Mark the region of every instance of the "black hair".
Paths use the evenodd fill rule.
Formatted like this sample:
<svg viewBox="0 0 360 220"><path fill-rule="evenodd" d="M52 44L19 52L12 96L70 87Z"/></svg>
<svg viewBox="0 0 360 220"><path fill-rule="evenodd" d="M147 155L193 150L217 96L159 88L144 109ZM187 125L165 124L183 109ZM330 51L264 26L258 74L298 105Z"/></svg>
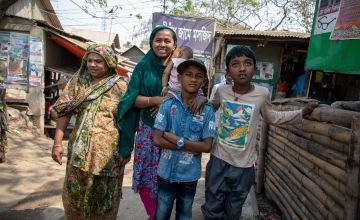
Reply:
<svg viewBox="0 0 360 220"><path fill-rule="evenodd" d="M226 68L229 69L229 66L230 60L236 57L246 56L247 57L252 59L254 63L255 69L256 67L256 62L255 53L252 51L250 47L242 45L239 45L234 47L227 53L226 58Z"/></svg>
<svg viewBox="0 0 360 220"><path fill-rule="evenodd" d="M190 59L193 58L193 52L192 48L191 48L187 46L183 46L180 48L183 54L185 55L186 59Z"/></svg>

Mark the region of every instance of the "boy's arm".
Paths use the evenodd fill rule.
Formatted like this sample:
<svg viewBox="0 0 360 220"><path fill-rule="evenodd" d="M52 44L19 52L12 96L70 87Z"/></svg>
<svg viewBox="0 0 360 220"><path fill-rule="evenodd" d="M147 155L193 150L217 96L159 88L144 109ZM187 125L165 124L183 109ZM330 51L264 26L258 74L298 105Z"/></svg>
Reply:
<svg viewBox="0 0 360 220"><path fill-rule="evenodd" d="M176 149L176 141L175 144L171 142L164 137L166 132L156 129L154 129L154 145L160 148L173 149L173 150Z"/></svg>
<svg viewBox="0 0 360 220"><path fill-rule="evenodd" d="M318 102L310 102L306 104L304 108L300 110L288 111L277 111L273 109L270 99L268 96L265 102L262 106L260 111L265 121L272 124L276 124L278 125L287 123L288 124L292 124L299 123L301 119L305 116L309 114L318 106Z"/></svg>
<svg viewBox="0 0 360 220"><path fill-rule="evenodd" d="M164 132L157 129L155 129L154 132L154 145L160 148L175 150L177 149L177 145L176 144L180 137L176 136L176 135L169 132ZM185 151L189 151L195 153L199 153L204 152L208 153L211 149L212 140L211 138L207 138L202 141L196 141L184 140L184 146L183 150Z"/></svg>
<svg viewBox="0 0 360 220"><path fill-rule="evenodd" d="M195 153L199 153L203 152L207 153L210 152L212 143L212 138L206 138L201 141L192 141L185 139L184 142L185 143L184 146L183 150L186 151L190 151ZM176 149L176 144L180 137L172 133L168 132L164 132L163 138L164 136L164 138L175 146L175 148L170 148L172 149Z"/></svg>

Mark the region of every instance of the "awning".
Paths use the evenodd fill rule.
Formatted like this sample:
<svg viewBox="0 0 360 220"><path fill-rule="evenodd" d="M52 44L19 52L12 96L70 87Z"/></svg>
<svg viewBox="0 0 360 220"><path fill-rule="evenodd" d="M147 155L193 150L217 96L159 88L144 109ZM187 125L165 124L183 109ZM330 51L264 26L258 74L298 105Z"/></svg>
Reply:
<svg viewBox="0 0 360 220"><path fill-rule="evenodd" d="M84 56L86 49L90 44L78 40L63 36L61 36L54 34L50 34L49 38L53 41L60 46L64 48L73 54L77 57L81 59ZM117 71L120 75L128 77L128 70L125 69L125 67L119 66L117 67Z"/></svg>

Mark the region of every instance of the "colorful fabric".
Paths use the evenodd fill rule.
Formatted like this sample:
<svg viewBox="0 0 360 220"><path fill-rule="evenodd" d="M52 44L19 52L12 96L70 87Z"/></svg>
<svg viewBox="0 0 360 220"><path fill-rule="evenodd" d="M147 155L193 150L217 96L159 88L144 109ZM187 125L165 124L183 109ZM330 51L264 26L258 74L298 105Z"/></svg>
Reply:
<svg viewBox="0 0 360 220"><path fill-rule="evenodd" d="M256 145L256 138L261 115L264 121L271 124L295 124L301 121L302 117L301 110L291 111L281 111L281 112L273 110L270 97L269 90L263 86L255 85L253 90L245 94L238 94L233 92L232 85L220 85L217 90L212 101L216 106L220 106L219 111L220 117L217 137L215 139L211 153L218 158L236 167L252 167L255 163L257 158Z"/></svg>
<svg viewBox="0 0 360 220"><path fill-rule="evenodd" d="M4 162L5 160L5 154L7 150L7 139L6 132L8 127L7 124L8 119L7 114L5 99L6 89L4 83L4 81L2 77L0 77L0 163Z"/></svg>
<svg viewBox="0 0 360 220"><path fill-rule="evenodd" d="M171 71L168 84L170 90L177 92L181 92L181 85L179 81L178 80L178 74L177 69L178 65L186 60L187 59L181 58L172 58L173 68L172 67Z"/></svg>
<svg viewBox="0 0 360 220"><path fill-rule="evenodd" d="M63 193L63 202L66 218L69 220L87 220L91 219L112 220L116 219L122 193L122 183L124 172L124 166L118 169L119 176L115 178L107 176L98 176L81 170L68 164L67 169L67 175L64 182Z"/></svg>
<svg viewBox="0 0 360 220"><path fill-rule="evenodd" d="M125 95L119 104L117 126L120 132L119 132L121 136L119 144L119 155L125 158L129 157L133 148L135 132L140 118L147 125L152 127L154 123L154 119L151 115L150 108L137 109L133 106L138 95L148 96L146 97L160 96L162 88L162 75L166 66L161 61L155 54L151 48L149 51L136 66L132 74L128 89ZM164 26L157 26L152 32L150 36L150 45L157 32L165 29L173 31L171 28ZM176 43L175 32L173 35Z"/></svg>
<svg viewBox="0 0 360 220"><path fill-rule="evenodd" d="M135 142L134 162L133 171L133 175L132 188L135 192L139 192L140 187L151 189L151 197L156 199L157 191L157 170L160 153L160 150L154 145L153 140L153 128L140 121Z"/></svg>
<svg viewBox="0 0 360 220"><path fill-rule="evenodd" d="M161 105L155 121L154 128L159 129L157 130L170 132L187 140L194 141L202 141L205 139L215 137L216 130L215 125L215 115L211 106L205 105L201 114L195 115L192 113L188 107L184 107L182 102L181 95L177 94L178 95L164 101ZM158 169L158 176L171 182L189 182L198 180L201 175L201 154L194 154L191 152L180 150L162 149Z"/></svg>
<svg viewBox="0 0 360 220"><path fill-rule="evenodd" d="M76 120L75 128L70 136L68 146L68 161L71 165L79 168L84 171L96 175L116 177L120 174L117 172L112 172L111 168L116 165L116 160L118 137L118 132L114 123L116 116L117 106L127 87L126 82L114 72L115 66L111 66L110 73L113 73L108 77L95 84L91 84L91 76L83 66L79 70L68 83L64 90L63 94L56 102L53 107L60 117L69 114L76 114ZM82 65L86 65L87 55L91 52L87 52L83 60ZM101 54L106 56L104 58L110 55L104 52ZM89 51L93 51L94 47L90 47Z"/></svg>
<svg viewBox="0 0 360 220"><path fill-rule="evenodd" d="M146 212L149 217L149 219L155 219L156 210L157 206L157 202L156 199L152 198L151 195L151 189L145 188L143 187L139 189L139 194L142 202L143 202Z"/></svg>

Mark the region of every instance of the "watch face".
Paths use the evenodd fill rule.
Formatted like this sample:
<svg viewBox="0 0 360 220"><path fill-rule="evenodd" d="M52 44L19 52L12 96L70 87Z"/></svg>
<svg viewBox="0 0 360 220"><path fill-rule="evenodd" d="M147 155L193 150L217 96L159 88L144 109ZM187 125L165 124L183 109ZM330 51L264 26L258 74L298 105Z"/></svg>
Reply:
<svg viewBox="0 0 360 220"><path fill-rule="evenodd" d="M184 145L184 140L185 139L181 138L177 141L177 146L178 148L182 148Z"/></svg>

